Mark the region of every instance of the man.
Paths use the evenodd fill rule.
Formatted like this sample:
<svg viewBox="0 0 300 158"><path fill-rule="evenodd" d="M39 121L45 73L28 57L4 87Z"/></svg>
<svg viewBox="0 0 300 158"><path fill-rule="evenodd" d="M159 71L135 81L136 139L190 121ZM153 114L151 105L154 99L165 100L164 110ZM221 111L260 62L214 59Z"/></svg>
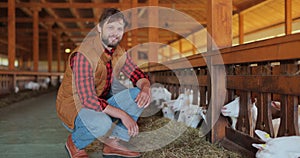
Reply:
<svg viewBox="0 0 300 158"><path fill-rule="evenodd" d="M117 155L127 157L139 157L140 153L130 150L123 146L121 141L128 142L130 137L138 135L139 128L136 122L142 111L150 104L150 83L147 76L134 64L128 54L118 45L122 38L125 28L127 24L123 14L116 9L111 8L105 10L100 18L99 23L91 32L77 49L70 54L64 78L58 92L56 105L58 116L66 127L72 132L68 137L66 144L66 148L71 158L84 157L89 157L85 151L84 148L93 142L96 138L100 138L104 140L103 155ZM116 92L115 87L116 79L120 72L129 77L135 87Z"/></svg>

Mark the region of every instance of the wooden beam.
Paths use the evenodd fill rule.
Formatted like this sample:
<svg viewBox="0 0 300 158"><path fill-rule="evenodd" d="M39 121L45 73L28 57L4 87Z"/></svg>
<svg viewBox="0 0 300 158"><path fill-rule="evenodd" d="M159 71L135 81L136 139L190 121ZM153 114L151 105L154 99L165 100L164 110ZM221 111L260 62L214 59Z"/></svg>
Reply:
<svg viewBox="0 0 300 158"><path fill-rule="evenodd" d="M47 8L47 7L45 8L44 6L44 8L48 14L49 14L56 19L59 19L60 18L55 12L52 8ZM70 33L66 30L70 30L63 24L65 23L60 22L56 22L58 26L64 30L65 30L64 33L69 36L70 36ZM42 3L40 4L45 4L47 3L46 0L41 0ZM69 5L71 4L69 3L68 3Z"/></svg>
<svg viewBox="0 0 300 158"><path fill-rule="evenodd" d="M138 27L138 23L137 18L138 20L138 15L137 8L136 8L138 4L138 0L132 0L131 3L131 7L133 8L131 12L132 12L131 23L132 28L136 28ZM132 47L136 47L134 46L138 45L138 30L134 29L135 30L131 30ZM132 56L133 60L137 62L138 60L138 54L137 49L134 49L132 53Z"/></svg>
<svg viewBox="0 0 300 158"><path fill-rule="evenodd" d="M159 21L158 16L159 18L159 12L158 8L154 7L148 10L148 20L149 26L153 26L150 28L148 28L148 42L158 42L159 40L158 31ZM148 53L148 61L151 62L158 62L158 48L157 44L149 44ZM151 6L158 6L158 0L148 0L148 5Z"/></svg>
<svg viewBox="0 0 300 158"><path fill-rule="evenodd" d="M241 6L234 6L236 7L235 11L236 13L240 13L243 12L248 11L248 8L250 11L250 8L256 8L257 6L261 6L265 4L268 0L250 0L252 1L248 1Z"/></svg>
<svg viewBox="0 0 300 158"><path fill-rule="evenodd" d="M61 39L61 31L60 30L56 30L56 32L57 38L56 36L57 40L57 44L56 42L57 46L57 72L60 72L61 68L60 70L61 56L61 45L60 47Z"/></svg>
<svg viewBox="0 0 300 158"><path fill-rule="evenodd" d="M55 22L49 22L48 25L47 41L47 50L48 66L48 72L52 72L52 66L53 50L53 40L52 35L53 31L52 27L54 23Z"/></svg>
<svg viewBox="0 0 300 158"><path fill-rule="evenodd" d="M226 73L223 65L214 65L213 67L214 62L214 58L221 58L219 54L210 58L206 58L207 65L210 71L210 78L211 82L209 83L208 90L209 94L211 95L211 99L209 107L209 111L208 116L210 116L208 120L209 120L209 126L211 129L211 142L215 143L218 142L225 137L225 133L226 121L223 117L218 117L220 116L219 112L224 104L226 92L226 85L225 81ZM208 5L207 8L208 8L207 15L208 22L207 27L208 32L207 43L207 51L209 55L213 50L217 49L213 43L215 43L218 48L231 47L232 43L232 0L222 1L224 0L207 0Z"/></svg>
<svg viewBox="0 0 300 158"><path fill-rule="evenodd" d="M93 7L93 14L96 20L95 22L94 20L95 27L99 22L100 16L103 11L103 8L95 7ZM92 2L97 3L103 3L103 0L92 0Z"/></svg>
<svg viewBox="0 0 300 158"><path fill-rule="evenodd" d="M244 14L242 13L237 14L239 15L239 44L243 44L244 42Z"/></svg>
<svg viewBox="0 0 300 158"><path fill-rule="evenodd" d="M33 14L31 9L30 8L20 7L19 7L23 12L31 17L33 17ZM42 23L39 24L44 28L47 29L47 26L46 26ZM16 7L19 2L20 4L20 0L16 0Z"/></svg>
<svg viewBox="0 0 300 158"><path fill-rule="evenodd" d="M8 4L8 20L9 18L8 25L8 58L9 62L8 69L10 70L14 70L15 66L14 65L16 53L16 27L15 23L16 15L15 9L16 11L15 5L15 1L9 1Z"/></svg>
<svg viewBox="0 0 300 158"><path fill-rule="evenodd" d="M39 52L39 11L42 9L38 8L33 8L33 71L38 71Z"/></svg>
<svg viewBox="0 0 300 158"><path fill-rule="evenodd" d="M95 8L103 8L101 9L108 8L130 8L132 4L121 3L117 3L89 2L91 3L86 2L82 3L83 2L73 2L75 3L61 2L57 3L53 2L47 2L43 3L35 2L20 2L16 4L16 7L21 8L25 7L26 8L36 7L43 8L88 8L86 9ZM157 3L157 6L165 7L173 9L182 10L196 10L205 11L205 8L203 4L192 4L180 3L176 4L166 3ZM7 3L5 2L0 2L0 8L7 8ZM138 3L138 7L144 7L149 5L146 3Z"/></svg>
<svg viewBox="0 0 300 158"><path fill-rule="evenodd" d="M70 8L70 10L73 15L76 19L80 18L80 16L76 8ZM76 20L75 21L77 25L78 25L80 29L84 28L84 27L81 22L80 22ZM74 0L69 0L70 5L71 4L74 3Z"/></svg>
<svg viewBox="0 0 300 158"><path fill-rule="evenodd" d="M61 18L61 17L57 19L49 17L44 17L46 18L40 18L40 21L44 23L46 23L50 21L61 22L75 22L73 21L80 22L98 22L98 19L96 18L80 18L82 17L76 18ZM30 18L19 17L17 18L16 19L17 24L19 22L25 23L29 22L27 23L32 23L34 19ZM0 22L7 22L8 20L7 18L3 17L1 17L0 20Z"/></svg>
<svg viewBox="0 0 300 158"><path fill-rule="evenodd" d="M19 49L27 52L31 52L32 50L19 44L16 44L16 49ZM8 40L6 39L0 39L0 43L7 45L8 45Z"/></svg>
<svg viewBox="0 0 300 158"><path fill-rule="evenodd" d="M285 34L288 35L292 33L292 1L290 0L285 0Z"/></svg>

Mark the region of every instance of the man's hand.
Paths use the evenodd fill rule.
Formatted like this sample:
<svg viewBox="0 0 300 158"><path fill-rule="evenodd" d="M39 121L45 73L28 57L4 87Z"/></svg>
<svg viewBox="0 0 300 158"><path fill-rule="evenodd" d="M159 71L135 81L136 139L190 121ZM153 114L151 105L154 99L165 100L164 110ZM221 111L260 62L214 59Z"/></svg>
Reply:
<svg viewBox="0 0 300 158"><path fill-rule="evenodd" d="M151 101L151 96L150 83L148 79L143 78L139 80L138 81L136 85L141 89L141 90L137 97L136 97L135 101L138 105L138 107L143 108L141 107L145 108L148 107Z"/></svg>
<svg viewBox="0 0 300 158"><path fill-rule="evenodd" d="M125 113L125 115L124 115L120 118L125 127L129 130L128 131L129 136L133 136L133 137L137 135L138 135L139 131L139 128L137 124L129 115Z"/></svg>
<svg viewBox="0 0 300 158"><path fill-rule="evenodd" d="M136 104L137 102L138 107L143 108L141 107L145 108L149 106L151 99L151 92L149 87L143 87L138 95L135 100Z"/></svg>
<svg viewBox="0 0 300 158"><path fill-rule="evenodd" d="M132 118L131 116L130 116L124 111L120 109L110 105L109 105L102 111L105 113L113 117L121 119L121 120L124 125L128 130L129 137L130 136L134 136L138 135L139 131L139 128L136 122Z"/></svg>

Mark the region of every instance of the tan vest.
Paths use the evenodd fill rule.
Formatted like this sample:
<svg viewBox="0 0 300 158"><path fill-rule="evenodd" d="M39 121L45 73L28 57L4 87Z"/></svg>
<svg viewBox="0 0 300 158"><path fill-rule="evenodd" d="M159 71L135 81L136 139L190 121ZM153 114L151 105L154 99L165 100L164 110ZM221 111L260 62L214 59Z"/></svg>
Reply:
<svg viewBox="0 0 300 158"><path fill-rule="evenodd" d="M75 49L70 55L68 60L66 69L63 80L60 87L58 91L56 103L56 108L58 116L69 128L74 129L74 122L77 115L81 108L83 107L80 101L75 85L74 78L72 70L70 66L70 58L74 52L78 52L84 55L89 62L93 70L93 74L94 78L95 88L97 96L99 96L103 93L104 87L106 83L107 75L106 63L111 60L113 69L113 75L116 76L119 74L121 69L125 63L126 59L125 51L120 47L118 46L115 51L111 58L108 54L104 53L104 49L101 42L100 36L98 31L94 28L85 39L78 48Z"/></svg>

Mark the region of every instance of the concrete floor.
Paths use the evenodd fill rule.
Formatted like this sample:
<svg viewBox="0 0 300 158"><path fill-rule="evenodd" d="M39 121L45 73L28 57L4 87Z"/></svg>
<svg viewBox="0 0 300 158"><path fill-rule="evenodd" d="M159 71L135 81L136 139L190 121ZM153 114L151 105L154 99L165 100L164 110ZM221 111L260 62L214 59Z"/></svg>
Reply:
<svg viewBox="0 0 300 158"><path fill-rule="evenodd" d="M67 137L68 133L62 126L56 115L55 106L55 101L56 93L52 92L47 94L17 103L11 105L7 107L0 109L0 157L7 158L51 158L66 158L67 154L64 148L64 144Z"/></svg>

